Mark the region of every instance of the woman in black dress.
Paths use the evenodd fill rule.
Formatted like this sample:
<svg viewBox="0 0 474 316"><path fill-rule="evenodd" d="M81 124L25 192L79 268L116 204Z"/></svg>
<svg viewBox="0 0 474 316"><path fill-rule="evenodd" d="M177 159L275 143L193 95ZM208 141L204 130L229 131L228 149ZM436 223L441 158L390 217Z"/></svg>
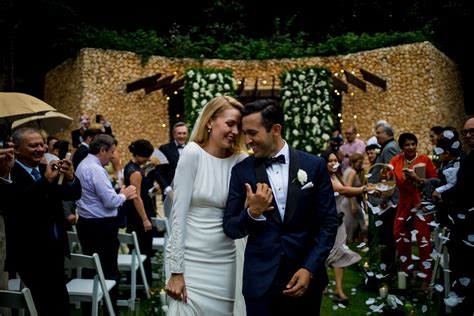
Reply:
<svg viewBox="0 0 474 316"><path fill-rule="evenodd" d="M136 231L141 254L147 255L144 265L147 280L151 285L152 279L151 258L153 255L152 242L153 238L152 229L151 217L155 216L155 212L152 200L147 191L154 185L147 178L142 166L148 162L154 149L151 143L143 139L135 141L129 145L129 150L132 154L132 158L127 164L124 169L124 182L125 186L134 185L140 194L135 199L126 201L124 207L126 211L127 221L127 232Z"/></svg>

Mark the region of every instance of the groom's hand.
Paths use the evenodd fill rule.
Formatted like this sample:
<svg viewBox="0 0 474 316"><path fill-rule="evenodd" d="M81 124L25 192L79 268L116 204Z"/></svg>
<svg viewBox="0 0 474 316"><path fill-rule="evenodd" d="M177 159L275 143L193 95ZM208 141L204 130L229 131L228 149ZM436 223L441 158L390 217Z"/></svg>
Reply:
<svg viewBox="0 0 474 316"><path fill-rule="evenodd" d="M289 282L286 287L286 290L283 291L283 294L294 297L299 297L303 295L305 293L309 286L311 277L311 273L306 269L305 268L301 268L295 273Z"/></svg>
<svg viewBox="0 0 474 316"><path fill-rule="evenodd" d="M247 196L245 204L247 206L252 217L257 218L262 215L266 211L274 209L275 208L271 205L273 197L271 187L264 183L257 183L256 187L256 191L254 194L251 187L248 183L245 184L247 191Z"/></svg>

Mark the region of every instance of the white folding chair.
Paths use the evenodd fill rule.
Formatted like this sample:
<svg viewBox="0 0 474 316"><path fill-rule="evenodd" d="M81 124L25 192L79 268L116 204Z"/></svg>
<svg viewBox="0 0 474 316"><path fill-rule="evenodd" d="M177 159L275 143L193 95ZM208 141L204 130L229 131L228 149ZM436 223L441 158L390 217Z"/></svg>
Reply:
<svg viewBox="0 0 474 316"><path fill-rule="evenodd" d="M17 309L21 311L27 311L30 316L38 316L38 314L29 288L24 288L20 291L0 290L0 307L5 307L13 309Z"/></svg>
<svg viewBox="0 0 474 316"><path fill-rule="evenodd" d="M76 253L81 254L83 253L82 250L77 232L74 227L73 231L67 231L67 235L70 249L71 254L72 253Z"/></svg>
<svg viewBox="0 0 474 316"><path fill-rule="evenodd" d="M80 302L92 302L92 316L97 316L99 303L104 299L109 314L115 316L109 292L116 284L116 280L106 280L104 276L100 261L98 254L95 253L91 256L79 254L71 254L71 259L67 259L65 265L69 268L78 269L78 277L69 281L67 284L67 288L70 298L71 303ZM93 279L84 279L80 277L80 269L84 268L95 270L95 274Z"/></svg>
<svg viewBox="0 0 474 316"><path fill-rule="evenodd" d="M166 255L165 251L167 246L168 241L170 232L170 228L168 220L166 217L162 218L152 217L151 220L153 226L156 227L159 232L164 232L164 237L153 237L153 249L162 252L162 263L163 261L162 275L163 281L166 275Z"/></svg>
<svg viewBox="0 0 474 316"><path fill-rule="evenodd" d="M144 288L147 298L150 298L149 288L143 264L147 257L147 256L141 254L136 234L133 230L130 234L119 232L118 238L122 246L122 252L118 256L118 267L119 271L130 272L131 276L130 286L119 285L122 288L126 288L130 287L131 295L129 300L117 300L117 306L128 306L131 311L135 310L136 292L137 288ZM143 286L137 285L137 271L139 269L143 283ZM126 253L124 245L133 245L133 251Z"/></svg>

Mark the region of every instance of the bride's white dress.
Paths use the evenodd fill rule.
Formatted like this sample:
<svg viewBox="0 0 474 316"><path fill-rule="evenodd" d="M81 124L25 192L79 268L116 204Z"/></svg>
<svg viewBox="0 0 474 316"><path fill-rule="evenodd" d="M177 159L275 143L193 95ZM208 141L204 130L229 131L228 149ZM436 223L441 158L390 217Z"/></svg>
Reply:
<svg viewBox="0 0 474 316"><path fill-rule="evenodd" d="M245 305L241 292L242 269L244 241L240 240L235 242L224 234L222 222L224 209L226 204L232 167L246 156L238 154L223 159L212 156L195 143L191 141L184 149L179 161L174 180L174 197L171 217L172 221L171 235L168 246L167 260L170 273L184 273L188 299L187 303L171 299L168 308L168 315L245 315ZM239 274L237 278L236 256L236 242L239 247ZM234 299L236 302L234 311Z"/></svg>

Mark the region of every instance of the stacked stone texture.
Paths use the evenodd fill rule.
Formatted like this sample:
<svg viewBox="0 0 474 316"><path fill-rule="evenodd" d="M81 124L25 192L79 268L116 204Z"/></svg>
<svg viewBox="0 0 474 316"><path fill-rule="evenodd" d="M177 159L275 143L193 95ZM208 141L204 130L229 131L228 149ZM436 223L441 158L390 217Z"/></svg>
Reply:
<svg viewBox="0 0 474 316"><path fill-rule="evenodd" d="M139 138L149 139L156 147L169 141L168 100L161 89L147 94L142 90L126 93L126 84L161 72L163 77L177 73L176 78L181 78L188 67L227 68L232 69L236 81L245 78L246 88L252 89L258 77L260 87L271 88L272 78L276 77L276 86L280 87L279 78L281 71L306 67L323 67L338 75L343 81L348 82L341 70L352 72L356 77L363 79L359 69L364 69L386 80L387 86L386 91L368 82L366 93L350 83L348 93L342 93L342 129L354 123L358 128L361 138L366 140L372 136L375 121L385 119L394 126L397 135L408 130L418 136L420 151L427 154L430 150L428 135L430 127L436 125L450 125L460 129L464 116L463 95L460 76L456 65L428 42L404 45L340 56L269 60L220 60L212 59L202 60L169 58L154 56L143 64L140 56L129 52L84 48L75 60L69 60L49 72L46 77L45 100L62 112L74 118L71 128L60 136L69 139L70 130L78 128L80 113L87 112L93 117L97 114L104 114L112 124L114 133L119 142L119 151L126 160L129 156L127 149L129 142Z"/></svg>

